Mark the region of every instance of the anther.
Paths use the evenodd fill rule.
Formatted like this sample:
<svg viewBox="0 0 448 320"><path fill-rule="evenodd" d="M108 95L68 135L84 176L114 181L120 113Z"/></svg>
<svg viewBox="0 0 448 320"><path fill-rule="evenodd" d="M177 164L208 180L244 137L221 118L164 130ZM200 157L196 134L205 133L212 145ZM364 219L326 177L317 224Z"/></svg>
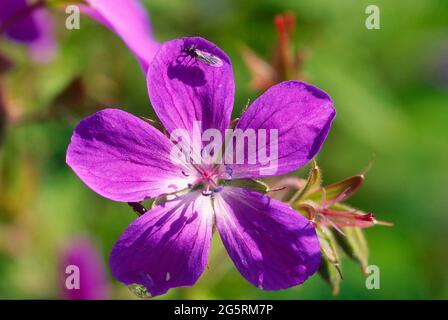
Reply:
<svg viewBox="0 0 448 320"><path fill-rule="evenodd" d="M182 174L187 177L190 176L190 175L186 173L186 172L182 170Z"/></svg>
<svg viewBox="0 0 448 320"><path fill-rule="evenodd" d="M213 194L213 191L208 190L204 190L201 192L203 196L209 196Z"/></svg>
<svg viewBox="0 0 448 320"><path fill-rule="evenodd" d="M226 165L228 166L225 166L225 170L228 176L228 179L226 180L228 180L232 179L233 171L233 170L230 166Z"/></svg>

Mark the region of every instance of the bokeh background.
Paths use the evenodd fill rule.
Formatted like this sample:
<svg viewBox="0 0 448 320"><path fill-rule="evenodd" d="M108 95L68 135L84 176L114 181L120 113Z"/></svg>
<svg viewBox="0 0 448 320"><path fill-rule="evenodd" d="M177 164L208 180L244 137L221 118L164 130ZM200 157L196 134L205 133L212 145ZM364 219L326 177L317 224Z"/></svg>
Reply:
<svg viewBox="0 0 448 320"><path fill-rule="evenodd" d="M296 48L305 48L310 54L301 71L306 80L328 92L334 100L338 115L318 160L324 174L325 182L330 183L360 172L374 159L374 163L361 190L349 203L395 224L394 228L378 227L367 230L370 252L370 263L379 266L381 274L380 290L367 290L358 265L344 258L341 292L334 298L327 284L317 275L299 287L277 292L265 292L253 287L239 275L215 234L208 268L194 287L174 289L160 298L215 299L263 298L282 299L448 299L448 254L447 250L448 204L447 184L448 178L448 2L441 0L401 1L231 0L143 0L150 14L155 34L159 41L190 35L198 35L209 39L225 50L233 62L236 83L235 118L249 98L254 98L259 94L249 87L250 74L241 56L241 48L244 44L266 59L272 57L276 39L273 17L288 9L296 15L297 29L293 37ZM65 14L57 12L58 57L48 65L33 65L22 47L0 40L0 50L14 60L15 68L1 79L5 104L15 120L9 124L0 148L0 298L60 298L61 251L77 237L88 238L98 248L107 276L109 296L113 298L136 299L125 286L111 278L107 262L109 251L120 234L136 216L127 205L103 199L87 188L65 164L65 153L73 128L82 117L104 106L115 106L141 116L152 117L153 113L147 97L145 79L137 62L117 36L83 16L80 30L67 31L64 27ZM381 30L367 30L365 7L370 4L378 5L381 11ZM73 80L79 91L59 97ZM305 168L297 173L303 177L307 173Z"/></svg>

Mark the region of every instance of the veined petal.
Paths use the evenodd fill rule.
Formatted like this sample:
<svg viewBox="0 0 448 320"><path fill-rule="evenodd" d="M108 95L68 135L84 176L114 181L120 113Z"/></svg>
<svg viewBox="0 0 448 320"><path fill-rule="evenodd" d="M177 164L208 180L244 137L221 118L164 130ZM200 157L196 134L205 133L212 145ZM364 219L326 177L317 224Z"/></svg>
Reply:
<svg viewBox="0 0 448 320"><path fill-rule="evenodd" d="M222 134L229 125L234 99L234 82L232 69L230 61L226 54L214 44L204 39L196 37L172 40L164 43L158 52L149 68L147 77L149 97L156 113L166 129L171 133L177 129L185 129L192 137L194 121L199 121L202 131L211 128L220 130ZM184 51L193 48L199 50L220 60L219 66L210 65L188 54Z"/></svg>
<svg viewBox="0 0 448 320"><path fill-rule="evenodd" d="M311 85L297 81L286 81L272 87L254 101L242 116L234 129L240 129L244 132L253 130L257 136L257 142L251 151L246 144L241 151L236 148L237 152L244 152L244 162L232 165L233 178L254 178L285 174L303 166L317 154L326 138L336 113L331 99L325 92ZM261 141L259 137L263 128L266 133L266 138ZM257 161L250 161L251 157ZM274 132L277 137L273 136Z"/></svg>
<svg viewBox="0 0 448 320"><path fill-rule="evenodd" d="M313 226L307 219L284 203L255 192L237 188L227 187L217 195L214 205L218 230L228 252L240 273L252 284L264 290L276 290L288 288L302 283L319 269L321 256L319 240Z"/></svg>
<svg viewBox="0 0 448 320"><path fill-rule="evenodd" d="M138 0L86 0L89 6L82 6L82 11L89 16L105 26L117 34L125 43L136 56L146 73L147 69L160 45L154 38L152 32L149 18L144 8Z"/></svg>
<svg viewBox="0 0 448 320"><path fill-rule="evenodd" d="M75 129L67 153L67 163L81 179L85 183L98 194L115 201L134 202L178 191L187 188L195 177L186 177L182 172L182 163L174 163L170 157L170 153L174 147L173 143L160 132L145 121L121 110L113 109L105 109L81 121Z"/></svg>
<svg viewBox="0 0 448 320"><path fill-rule="evenodd" d="M125 231L114 246L111 253L110 262L113 276L120 281L128 285L136 284L143 285L153 297L165 293L171 288L182 286L191 286L198 280L206 265L211 242L213 223L213 211L210 198L202 196L199 192L194 192L165 203L147 212L132 223Z"/></svg>

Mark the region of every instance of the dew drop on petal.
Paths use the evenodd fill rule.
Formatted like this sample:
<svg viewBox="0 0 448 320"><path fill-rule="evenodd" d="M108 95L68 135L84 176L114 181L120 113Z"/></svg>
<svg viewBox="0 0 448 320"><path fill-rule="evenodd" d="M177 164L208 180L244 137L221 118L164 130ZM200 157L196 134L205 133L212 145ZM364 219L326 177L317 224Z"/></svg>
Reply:
<svg viewBox="0 0 448 320"><path fill-rule="evenodd" d="M138 298L143 299L148 299L152 297L151 295L145 287L139 284L132 284L128 286L129 290L137 296Z"/></svg>
<svg viewBox="0 0 448 320"><path fill-rule="evenodd" d="M264 276L262 272L260 275L259 273L258 281L258 285L257 287L262 290L263 290L263 284Z"/></svg>

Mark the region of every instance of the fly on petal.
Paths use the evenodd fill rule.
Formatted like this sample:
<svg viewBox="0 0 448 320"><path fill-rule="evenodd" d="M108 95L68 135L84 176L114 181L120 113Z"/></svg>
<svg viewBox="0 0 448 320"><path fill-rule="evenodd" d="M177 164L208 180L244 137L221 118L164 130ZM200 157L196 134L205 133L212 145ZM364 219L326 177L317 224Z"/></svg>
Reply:
<svg viewBox="0 0 448 320"><path fill-rule="evenodd" d="M222 60L216 56L205 51L200 50L193 47L191 47L183 50L186 54L193 58L202 62L209 66L216 67L221 67L223 64Z"/></svg>

